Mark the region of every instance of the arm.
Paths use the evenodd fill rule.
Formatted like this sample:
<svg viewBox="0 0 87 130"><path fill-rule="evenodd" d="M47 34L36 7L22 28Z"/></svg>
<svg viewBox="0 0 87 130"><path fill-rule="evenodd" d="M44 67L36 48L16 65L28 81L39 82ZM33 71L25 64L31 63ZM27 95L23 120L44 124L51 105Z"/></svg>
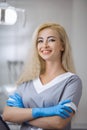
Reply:
<svg viewBox="0 0 87 130"><path fill-rule="evenodd" d="M30 121L29 124L31 124L31 125L45 129L58 129L58 130L66 128L64 127L67 126L69 122L70 122L72 118L75 114L76 110L76 107L74 103L71 102L69 103L64 104L72 109L72 113L70 115L70 117L69 117L65 119L64 119L59 116L53 116L49 117L39 118L35 120Z"/></svg>
<svg viewBox="0 0 87 130"><path fill-rule="evenodd" d="M3 118L5 121L9 121L13 122L20 123L31 120L33 119L32 114L32 109L30 108L24 108L23 101L22 103L22 98L16 93L12 94L14 95L10 95L7 101L7 105L4 110L3 114Z"/></svg>
<svg viewBox="0 0 87 130"><path fill-rule="evenodd" d="M72 118L74 114L70 114L72 115L68 118L66 119L64 119L58 116L47 117L39 118L35 120L30 121L29 124L30 124L37 127L45 129L56 129L60 130L66 128L64 127L68 125L67 124L71 121L71 117Z"/></svg>
<svg viewBox="0 0 87 130"><path fill-rule="evenodd" d="M24 108L19 108L6 106L3 114L3 118L5 121L9 121L17 123L21 123L27 121L29 121L29 125L30 124L37 127L45 129L63 129L68 123L71 119L73 115L74 114L70 115L72 116L66 119L64 119L58 116L45 117L41 118L33 119L32 116L32 110Z"/></svg>
<svg viewBox="0 0 87 130"><path fill-rule="evenodd" d="M22 103L22 98L16 93L13 95L9 96L9 99L7 101L7 105L9 106L5 107L5 109L3 115L3 119L7 121L16 122L23 122L31 120L35 118L41 117L52 116L57 115L63 117L61 118L66 118L70 116L69 112L70 114L72 111L69 107L65 106L64 105L69 102L71 101L69 100L68 100L58 103L60 104L52 107L46 108L24 108L23 101Z"/></svg>
<svg viewBox="0 0 87 130"><path fill-rule="evenodd" d="M20 123L27 121L29 121L33 119L32 114L32 109L30 108L22 108L14 107L6 106L3 113L3 120L11 122Z"/></svg>

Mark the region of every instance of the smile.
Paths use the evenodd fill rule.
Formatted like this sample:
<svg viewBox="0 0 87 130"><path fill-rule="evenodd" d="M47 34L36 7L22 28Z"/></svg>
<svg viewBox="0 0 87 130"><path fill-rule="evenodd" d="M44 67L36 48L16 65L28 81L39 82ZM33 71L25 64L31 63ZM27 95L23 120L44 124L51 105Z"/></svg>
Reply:
<svg viewBox="0 0 87 130"><path fill-rule="evenodd" d="M43 54L48 54L52 52L51 50L45 50L41 51Z"/></svg>

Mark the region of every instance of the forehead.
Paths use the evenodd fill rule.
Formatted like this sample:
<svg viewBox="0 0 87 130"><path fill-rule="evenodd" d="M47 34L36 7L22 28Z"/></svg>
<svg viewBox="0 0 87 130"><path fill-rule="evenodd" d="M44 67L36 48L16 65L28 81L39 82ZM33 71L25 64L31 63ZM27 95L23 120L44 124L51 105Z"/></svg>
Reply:
<svg viewBox="0 0 87 130"><path fill-rule="evenodd" d="M59 36L58 32L54 29L48 28L44 28L46 29L41 30L38 35L38 37L45 37L52 36L59 37Z"/></svg>

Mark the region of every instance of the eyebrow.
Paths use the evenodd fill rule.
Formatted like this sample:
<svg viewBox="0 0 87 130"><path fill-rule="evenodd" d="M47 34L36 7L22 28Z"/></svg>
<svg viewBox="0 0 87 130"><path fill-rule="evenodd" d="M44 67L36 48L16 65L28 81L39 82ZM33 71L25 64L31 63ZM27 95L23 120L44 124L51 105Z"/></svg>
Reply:
<svg viewBox="0 0 87 130"><path fill-rule="evenodd" d="M47 39L52 38L57 38L54 36L48 36ZM36 39L43 39L43 37L39 37Z"/></svg>

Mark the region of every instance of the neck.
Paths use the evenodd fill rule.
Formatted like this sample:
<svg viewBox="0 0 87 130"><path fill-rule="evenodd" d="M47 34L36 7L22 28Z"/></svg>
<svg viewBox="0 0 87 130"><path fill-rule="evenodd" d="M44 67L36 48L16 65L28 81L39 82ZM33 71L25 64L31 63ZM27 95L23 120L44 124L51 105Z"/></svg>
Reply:
<svg viewBox="0 0 87 130"><path fill-rule="evenodd" d="M44 74L47 75L56 75L57 74L58 75L64 73L65 71L62 66L62 64L58 62L53 62L55 63L51 62L46 62L46 69Z"/></svg>
<svg viewBox="0 0 87 130"><path fill-rule="evenodd" d="M40 79L43 84L45 84L49 82L57 76L62 74L66 72L65 71L62 66L62 65L57 62L46 62L46 67L45 71L41 76L40 74Z"/></svg>

